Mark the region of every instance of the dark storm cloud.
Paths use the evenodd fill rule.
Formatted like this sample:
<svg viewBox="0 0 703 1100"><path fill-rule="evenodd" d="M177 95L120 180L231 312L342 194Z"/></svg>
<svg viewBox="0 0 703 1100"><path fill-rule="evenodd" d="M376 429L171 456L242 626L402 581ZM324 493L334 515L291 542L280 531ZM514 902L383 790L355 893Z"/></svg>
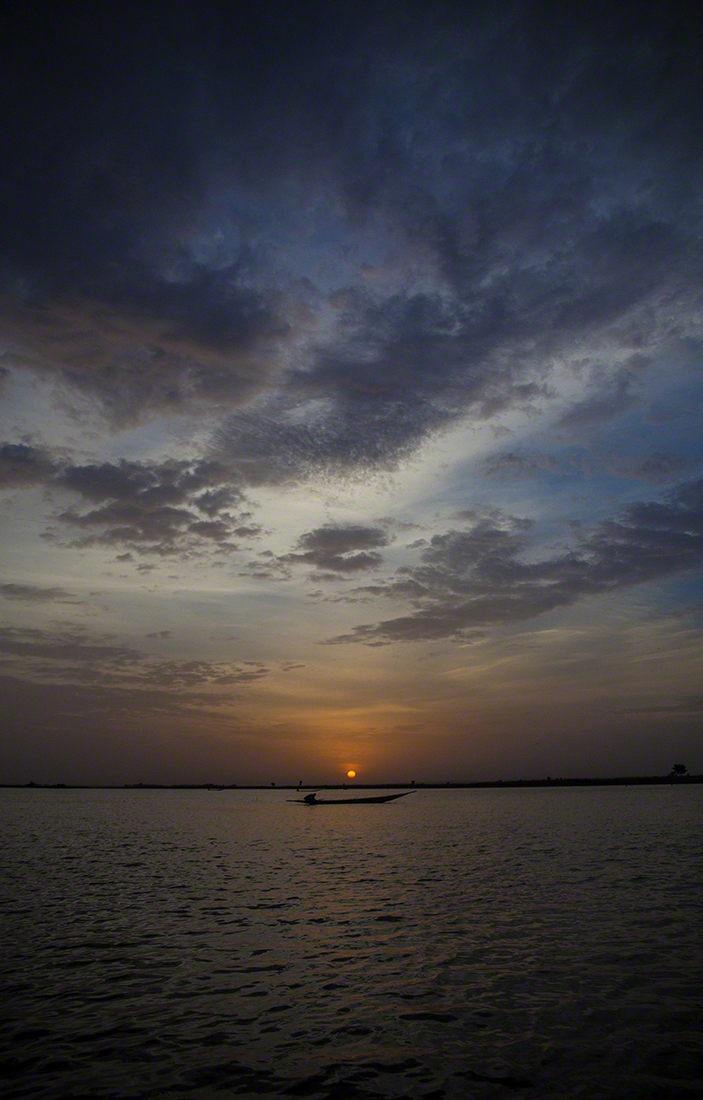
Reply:
<svg viewBox="0 0 703 1100"><path fill-rule="evenodd" d="M52 459L43 449L25 444L2 443L0 447L0 488L26 487L46 483L52 480L58 468Z"/></svg>
<svg viewBox="0 0 703 1100"><path fill-rule="evenodd" d="M74 494L81 499L83 507L75 506L63 510L57 517L62 525L86 532L73 544L123 547L165 555L185 552L197 546L218 545L235 548L233 537L258 538L263 530L251 521L251 512L237 510L245 498L230 469L218 462L177 460L154 462L127 461L74 465L51 457L42 450L25 445L0 445L0 486L20 488L35 484ZM124 552L118 559L125 562L133 559ZM86 510L85 504L98 505ZM56 540L56 533L45 536Z"/></svg>
<svg viewBox="0 0 703 1100"><path fill-rule="evenodd" d="M38 368L59 369L73 385L100 398L109 414L119 422L146 412L179 411L194 404L241 401L261 386L267 370L256 349L270 347L287 329L266 292L250 285L256 265L241 231L238 244L203 259L187 244L195 235L218 150L211 119L199 117L209 64L217 62L204 54L211 27L206 16L198 28L186 13L162 19L145 9L136 19L126 10L103 21L95 12L43 14L18 9L6 22L5 136L13 152L13 170L3 177L3 262L0 269L6 330Z"/></svg>
<svg viewBox="0 0 703 1100"><path fill-rule="evenodd" d="M177 554L208 545L236 548L235 538L257 539L264 530L252 521L252 512L239 510L246 499L237 477L230 468L217 461L193 460L169 460L162 462L121 461L76 465L29 444L0 444L0 488L22 489L35 485L72 494L80 499L83 505L66 508L57 515L60 525L84 531L73 544L113 547L129 546L130 550L164 555ZM123 562L133 561L128 550L117 558ZM44 536L57 541L56 531Z"/></svg>
<svg viewBox="0 0 703 1100"><path fill-rule="evenodd" d="M100 299L65 303L61 300L31 307L8 305L4 312L4 331L26 349L27 363L40 371L59 372L62 379L78 391L99 399L106 414L118 426L147 416L211 411L219 405L236 406L254 396L267 381L277 362L276 344L285 331L286 321L276 320L257 295L226 282L226 276L218 273L221 289L212 292L217 304L195 309L203 292L190 281L187 287L156 292L145 286L138 287L123 301L115 302L119 295L103 290L107 305ZM191 312L208 313L197 321L179 313L172 302L186 299L188 294L194 295ZM222 314L226 321L220 326L213 314ZM211 290L214 279L207 280Z"/></svg>
<svg viewBox="0 0 703 1100"><path fill-rule="evenodd" d="M59 481L62 486L78 493L85 499L100 502L111 500L129 501L139 499L144 506L179 505L190 499L209 514L240 502L244 498L240 490L231 484L231 471L220 463L200 461L195 462L171 460L159 464L123 460L116 464L107 463L78 466L66 466Z"/></svg>
<svg viewBox="0 0 703 1100"><path fill-rule="evenodd" d="M254 485L270 484L279 485L324 475L335 476L373 469L388 470L410 454L431 424L436 428L450 419L423 404L413 408L413 402L388 405L369 399L365 401L341 403L327 391L323 397L324 407L308 401L274 399L263 407L233 415L216 434L215 446L231 463L245 482Z"/></svg>
<svg viewBox="0 0 703 1100"><path fill-rule="evenodd" d="M37 15L30 7L14 8L8 24L4 107L10 153L4 159L0 230L5 324L21 362L58 373L75 388L98 398L116 424L154 414L237 409L216 440L247 483L284 482L318 473L392 468L432 433L464 415L483 417L545 400L548 362L571 344L626 320L636 354L646 353L660 298L700 279L700 251L692 228L699 217L701 78L695 31L677 5L560 12L548 5L515 2L508 5L217 5L155 13ZM604 368L603 390L564 414L564 426L591 427L629 407L636 397L631 381ZM674 336L687 320L667 305L666 331ZM345 269L334 279L323 274L333 261Z"/></svg>
<svg viewBox="0 0 703 1100"><path fill-rule="evenodd" d="M87 546L91 545L118 546L125 544L147 546L154 551L175 552L178 544L189 527L193 517L189 511L161 505L150 507L137 502L114 502L84 513L71 509L62 512L59 517L63 523L78 529L98 529L97 533L81 536L74 541L76 545Z"/></svg>
<svg viewBox="0 0 703 1100"><path fill-rule="evenodd" d="M390 540L387 532L380 528L355 525L337 525L329 524L304 534L299 538L295 551L283 556L278 560L283 564L302 564L311 565L330 574L351 573L377 568L382 562L382 556L378 551L389 544Z"/></svg>
<svg viewBox="0 0 703 1100"><path fill-rule="evenodd" d="M703 480L679 488L660 501L640 502L629 506L618 519L606 520L582 537L574 548L558 556L534 562L521 560L519 555L528 548L529 524L494 512L475 519L470 529L434 536L420 554L421 565L403 568L385 587L385 596L406 598L413 609L408 614L373 624L359 625L349 634L333 638L331 642L362 642L368 644L463 637L465 630L489 624L515 623L592 596L650 581L659 580L703 566ZM410 594L406 587L409 579L417 588Z"/></svg>

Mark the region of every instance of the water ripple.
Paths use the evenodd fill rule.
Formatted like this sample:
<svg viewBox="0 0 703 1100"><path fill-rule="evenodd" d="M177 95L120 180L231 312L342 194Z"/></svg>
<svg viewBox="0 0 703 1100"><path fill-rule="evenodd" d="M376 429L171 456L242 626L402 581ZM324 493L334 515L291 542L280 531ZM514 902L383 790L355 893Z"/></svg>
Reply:
<svg viewBox="0 0 703 1100"><path fill-rule="evenodd" d="M0 863L6 889L0 903L4 994L0 1016L0 1065L4 1097L208 1100L224 1096L296 1096L341 1100L455 1100L513 1093L554 1100L601 1100L608 1096L669 1100L692 1096L702 1085L701 894L703 790L691 788L420 792L406 805L342 808L331 815L292 815L280 792L181 792L1 791L3 838Z"/></svg>

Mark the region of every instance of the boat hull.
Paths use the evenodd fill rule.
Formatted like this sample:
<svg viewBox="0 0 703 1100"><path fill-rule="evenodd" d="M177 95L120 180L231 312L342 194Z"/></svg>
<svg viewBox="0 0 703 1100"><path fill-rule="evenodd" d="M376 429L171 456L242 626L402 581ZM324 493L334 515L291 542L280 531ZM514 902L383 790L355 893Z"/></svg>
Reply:
<svg viewBox="0 0 703 1100"><path fill-rule="evenodd" d="M324 806L341 805L383 803L389 802L403 797L414 792L409 791L396 794L380 796L374 796L327 800L321 800L307 803L304 799L286 800L292 803L310 806Z"/></svg>

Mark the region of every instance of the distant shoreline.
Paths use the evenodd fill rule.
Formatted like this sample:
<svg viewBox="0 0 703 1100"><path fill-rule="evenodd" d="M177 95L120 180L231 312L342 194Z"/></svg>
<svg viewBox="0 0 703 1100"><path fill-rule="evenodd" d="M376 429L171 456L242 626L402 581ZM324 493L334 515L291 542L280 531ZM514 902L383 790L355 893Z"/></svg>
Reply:
<svg viewBox="0 0 703 1100"><path fill-rule="evenodd" d="M83 790L261 790L277 791L316 790L389 790L470 789L591 787L595 786L682 785L703 783L703 774L678 776L650 776L555 778L466 782L461 781L433 782L384 783L368 784L355 783L287 784L225 784L213 783L191 784L170 784L148 783L118 784L37 783L32 781L25 783L0 783L0 789Z"/></svg>

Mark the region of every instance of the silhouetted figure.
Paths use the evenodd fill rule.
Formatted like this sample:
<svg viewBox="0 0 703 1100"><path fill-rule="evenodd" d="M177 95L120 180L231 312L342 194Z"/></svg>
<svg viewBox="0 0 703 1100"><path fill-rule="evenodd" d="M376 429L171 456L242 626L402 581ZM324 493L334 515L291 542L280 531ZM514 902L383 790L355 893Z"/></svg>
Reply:
<svg viewBox="0 0 703 1100"><path fill-rule="evenodd" d="M316 792L312 792L304 797L304 802L311 805L316 803L317 800L316 796Z"/></svg>

